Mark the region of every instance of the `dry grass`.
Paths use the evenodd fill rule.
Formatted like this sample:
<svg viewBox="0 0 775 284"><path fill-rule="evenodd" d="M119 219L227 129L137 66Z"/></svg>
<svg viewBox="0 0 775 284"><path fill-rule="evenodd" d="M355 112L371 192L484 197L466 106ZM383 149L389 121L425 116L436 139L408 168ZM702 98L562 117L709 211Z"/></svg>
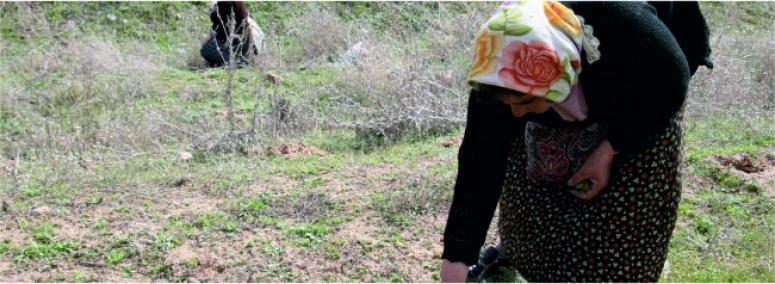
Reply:
<svg viewBox="0 0 775 284"><path fill-rule="evenodd" d="M113 33L89 33L80 28L102 17L47 21L43 4L13 3L20 19L9 28L23 31L23 43L0 40L0 201L4 202L0 217L0 278L4 280L84 281L434 281L441 249L441 233L454 179L456 147L440 146L426 140L429 136L444 135L463 126L468 88L464 79L472 56L472 39L482 20L497 3L368 3L389 12L345 20L333 4L319 3L292 4L305 8L288 14L288 21L267 28L267 62L234 71L205 68L198 49L207 24L191 20L179 25L174 43L160 44L144 37L114 38ZM693 147L730 146L775 136L771 122L774 110L772 37L728 32L724 25L712 24L715 70L700 69L691 85L686 122ZM329 155L263 156L263 148L295 139L328 150ZM369 52L359 62L340 62L341 54L361 40ZM396 143L364 152L348 150L356 142L377 145L420 137L418 143ZM282 83L272 85L262 78L267 70L284 77ZM682 251L693 252L697 236L677 237L687 243ZM750 136L710 144L721 136L739 136L741 131ZM694 201L702 206L726 203L696 197ZM747 225L765 231L771 221ZM230 81L232 106L228 108L225 96ZM186 159L179 151L194 151L194 158ZM772 216L753 210L753 218ZM759 242L753 239L750 251L756 251ZM764 209L772 204L755 200ZM674 263L675 269L691 265Z"/></svg>
<svg viewBox="0 0 775 284"><path fill-rule="evenodd" d="M481 20L489 5L469 4L464 8L469 12L447 17L446 4L441 4L438 14L446 16L431 17L423 32L417 37L406 37L413 27L393 27L387 37L382 37L378 42L369 43L370 51L365 59L355 66L346 66L345 81L337 113L352 114L338 122L347 127L354 127L362 139L375 142L395 141L410 133L421 136L444 134L461 126L464 121L464 117L467 88L465 78L467 71L468 57L472 52L470 44L479 25L472 24ZM460 23L472 23L461 30L456 28L461 27ZM462 38L450 35L462 35Z"/></svg>
<svg viewBox="0 0 775 284"><path fill-rule="evenodd" d="M139 45L126 45L121 48L110 42L97 38L73 39L42 49L33 49L24 55L12 58L8 69L3 68L6 74L24 74L32 78L18 85L12 84L3 89L0 109L7 110L8 115L22 126L23 134L11 137L19 149L38 152L42 150L60 153L79 153L95 147L112 147L131 146L136 143L161 143L160 140L149 138L156 135L139 120L129 118L137 115L133 106L137 100L154 96L160 93L159 85L153 81L161 68L153 50L146 49ZM115 108L120 105L130 108Z"/></svg>
<svg viewBox="0 0 775 284"><path fill-rule="evenodd" d="M297 43L297 49L291 49L283 54L282 58L289 64L299 63L308 65L317 62L333 62L353 44L365 35L365 29L359 29L355 23L342 23L332 10L322 7L299 15L289 28L288 33Z"/></svg>
<svg viewBox="0 0 775 284"><path fill-rule="evenodd" d="M775 60L769 47L775 44L775 38L770 37L752 36L730 36L721 28L713 34L711 44L713 52L714 69L700 68L693 79L687 108L690 114L700 119L724 113L745 121L775 113L775 92L773 88L775 80Z"/></svg>

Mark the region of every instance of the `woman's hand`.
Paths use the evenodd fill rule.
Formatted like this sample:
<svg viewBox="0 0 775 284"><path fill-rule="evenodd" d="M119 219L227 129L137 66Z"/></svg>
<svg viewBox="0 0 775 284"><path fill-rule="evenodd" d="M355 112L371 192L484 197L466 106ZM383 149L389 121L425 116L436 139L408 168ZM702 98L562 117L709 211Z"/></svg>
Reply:
<svg viewBox="0 0 775 284"><path fill-rule="evenodd" d="M201 44L203 45L205 44L211 40L215 37L215 32L212 30L210 30L206 35L204 39L203 39Z"/></svg>
<svg viewBox="0 0 775 284"><path fill-rule="evenodd" d="M568 182L568 186L576 186L581 182L588 180L592 183L588 190L573 190L570 192L577 197L584 200L590 200L597 196L608 184L609 180L612 161L616 154L608 140L604 140L585 162L581 168L574 174Z"/></svg>
<svg viewBox="0 0 775 284"><path fill-rule="evenodd" d="M442 265L440 274L441 278L441 282L446 283L462 283L466 281L468 273L468 267L462 262L450 262L444 258Z"/></svg>

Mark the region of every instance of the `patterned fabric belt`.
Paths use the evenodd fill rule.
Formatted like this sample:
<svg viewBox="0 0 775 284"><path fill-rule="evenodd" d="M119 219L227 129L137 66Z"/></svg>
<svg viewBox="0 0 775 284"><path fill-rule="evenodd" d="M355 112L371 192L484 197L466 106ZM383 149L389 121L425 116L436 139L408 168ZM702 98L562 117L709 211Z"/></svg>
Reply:
<svg viewBox="0 0 775 284"><path fill-rule="evenodd" d="M525 132L525 142L527 149L527 175L531 180L565 184L570 178L583 164L605 137L605 128L598 123L578 127L566 128L555 128L534 122L527 122Z"/></svg>

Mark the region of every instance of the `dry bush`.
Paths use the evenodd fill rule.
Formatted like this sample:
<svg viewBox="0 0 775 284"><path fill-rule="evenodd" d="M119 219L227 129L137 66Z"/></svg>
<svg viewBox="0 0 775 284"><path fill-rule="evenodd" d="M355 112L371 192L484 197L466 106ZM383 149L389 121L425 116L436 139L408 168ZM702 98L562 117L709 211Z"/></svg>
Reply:
<svg viewBox="0 0 775 284"><path fill-rule="evenodd" d="M282 58L287 64L300 63L307 66L319 62L333 62L343 53L354 44L365 37L367 33L361 29L354 23L344 23L340 21L334 13L322 5L317 5L317 9L312 9L308 12L298 15L289 27L288 33L294 42L289 46L285 46Z"/></svg>
<svg viewBox="0 0 775 284"><path fill-rule="evenodd" d="M368 57L355 65L342 65L345 84L345 90L303 88L302 92L284 98L274 95L268 95L269 113L255 113L252 131L238 131L234 133L213 127L191 143L204 152L228 153L250 151L263 136L275 138L302 135L305 131L344 126L356 129L360 137L369 140L395 140L409 133L424 135L447 132L463 124L467 87L464 80L471 55L471 42L481 20L494 4L484 3L442 4L439 8L437 17L428 17L424 35L412 36L413 27L395 25L379 36L371 36L362 28L368 25L359 21L343 22L327 6L321 5L295 17L284 36L272 34L273 27L264 27L267 32L268 69L294 71L301 63L301 67L337 60L354 43L363 41L369 50ZM189 35L189 40L181 45L187 59L185 65L196 68L203 66L199 50L198 32L196 27L183 27L184 32ZM332 112L318 113L317 101L326 91L340 94ZM272 91L251 87L250 92L261 96ZM386 3L395 7L398 14L405 13L404 4ZM448 8L467 11L466 13L451 13Z"/></svg>
<svg viewBox="0 0 775 284"><path fill-rule="evenodd" d="M339 106L339 112L351 116L340 121L340 125L354 128L361 139L380 141L394 141L410 133L422 135L445 133L458 127L463 123L464 105L464 94L436 83L434 79L420 71L417 66L393 66L389 69L381 69L389 66L389 62L394 64L399 62L393 58L369 59L383 63L363 68L361 72L350 75L349 88L344 90L352 95L343 96Z"/></svg>
<svg viewBox="0 0 775 284"><path fill-rule="evenodd" d="M193 23L187 23L182 26L180 31L185 37L185 41L178 44L176 52L182 56L175 57L176 61L170 65L182 69L185 67L192 69L202 69L207 68L207 62L201 55L200 51L202 43L208 32L209 26L196 25Z"/></svg>
<svg viewBox="0 0 775 284"><path fill-rule="evenodd" d="M431 26L426 33L426 37L430 42L426 55L431 61L441 65L441 68L435 68L431 70L439 83L452 88L465 91L469 88L466 81L469 66L474 56L474 39L482 24L491 14L496 7L498 3L484 2L463 2L461 3L440 3L438 16L430 22ZM463 10L467 13L457 13L450 10Z"/></svg>
<svg viewBox="0 0 775 284"><path fill-rule="evenodd" d="M401 30L393 26L393 32L379 37L379 41L371 42L369 56L355 66L345 65L345 87L337 105L337 112L350 115L343 118L334 119L338 125L355 128L360 138L371 141L394 141L408 134L429 135L444 133L459 127L464 123L465 105L468 88L465 82L469 62L472 55L472 43L480 22L489 10L489 3L467 3L465 9L467 13L450 13L446 4L440 4L439 16L430 20L430 26L419 36L407 37L409 26Z"/></svg>
<svg viewBox="0 0 775 284"><path fill-rule="evenodd" d="M79 39L72 38L55 45L31 49L28 53L14 57L3 69L4 73L30 74L33 78L23 83L5 85L0 94L0 108L21 125L23 133L3 133L5 140L14 141L15 147L27 152L79 153L87 149L102 147L134 148L140 145L129 142L138 140L136 136L149 135L141 140L154 142L145 146L162 144L162 136L148 131L148 125L139 125L144 116L131 113L137 100L163 93L157 80L163 58L156 49L140 44L125 43L120 47L110 41L94 37L86 37Z"/></svg>
<svg viewBox="0 0 775 284"><path fill-rule="evenodd" d="M143 44L135 42L125 43L120 47L110 40L93 37L89 37L82 39L71 39L65 44L65 48L62 55L71 60L70 66L74 66L80 72L87 74L102 72L133 74L140 76L152 76L158 74L162 67L166 65L163 61L165 57L161 56L161 51L153 45Z"/></svg>
<svg viewBox="0 0 775 284"><path fill-rule="evenodd" d="M52 27L44 13L41 3L29 2L18 2L14 3L3 3L0 5L9 5L9 7L0 6L0 8L5 8L13 12L8 14L8 19L3 19L3 25L11 30L20 32L23 39L30 39L36 37L41 37L52 34Z"/></svg>
<svg viewBox="0 0 775 284"><path fill-rule="evenodd" d="M292 137L297 136L311 130L318 129L319 125L319 118L317 109L314 103L317 100L311 92L305 92L296 96L296 99L292 99L284 98L276 94L269 96L270 112L264 118L264 130L273 137Z"/></svg>

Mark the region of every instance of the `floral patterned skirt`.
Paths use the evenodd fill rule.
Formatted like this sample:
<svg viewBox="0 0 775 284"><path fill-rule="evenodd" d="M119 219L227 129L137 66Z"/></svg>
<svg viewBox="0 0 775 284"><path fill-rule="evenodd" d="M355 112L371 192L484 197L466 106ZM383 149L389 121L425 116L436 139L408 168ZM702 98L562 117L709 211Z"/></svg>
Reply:
<svg viewBox="0 0 775 284"><path fill-rule="evenodd" d="M617 156L613 162L610 183L598 196L590 201L582 201L568 192L571 188L559 183L529 177L529 151L524 138L517 139L512 146L500 208L499 232L502 244L520 274L530 282L604 282L612 281L641 282L654 282L658 280L667 256L669 241L674 228L680 199L681 181L680 171L682 139L681 115L677 115L668 127L650 139L645 150L638 153Z"/></svg>

